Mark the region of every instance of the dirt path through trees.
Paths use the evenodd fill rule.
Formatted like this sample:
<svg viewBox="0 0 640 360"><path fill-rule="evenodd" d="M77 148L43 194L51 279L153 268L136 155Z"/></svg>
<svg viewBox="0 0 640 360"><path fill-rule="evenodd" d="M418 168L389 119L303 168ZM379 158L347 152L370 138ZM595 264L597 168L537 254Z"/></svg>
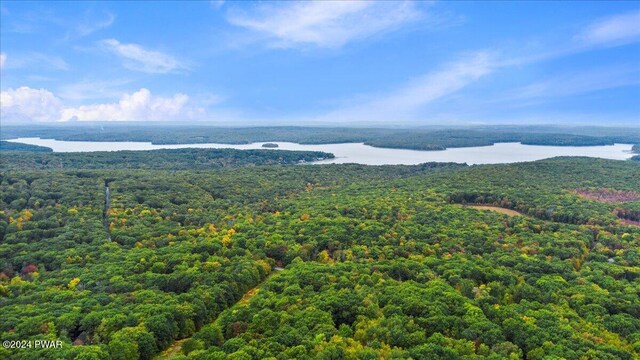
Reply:
<svg viewBox="0 0 640 360"><path fill-rule="evenodd" d="M274 267L272 273L267 276L263 281L253 288L247 291L240 300L228 309L232 309L239 305L245 304L250 301L253 297L259 293L260 287L268 281L271 277L284 269L279 267ZM165 350L154 358L154 360L166 360L171 359L180 354L181 354L182 346L191 337L177 340L170 346ZM214 324L217 320L217 317L213 322Z"/></svg>

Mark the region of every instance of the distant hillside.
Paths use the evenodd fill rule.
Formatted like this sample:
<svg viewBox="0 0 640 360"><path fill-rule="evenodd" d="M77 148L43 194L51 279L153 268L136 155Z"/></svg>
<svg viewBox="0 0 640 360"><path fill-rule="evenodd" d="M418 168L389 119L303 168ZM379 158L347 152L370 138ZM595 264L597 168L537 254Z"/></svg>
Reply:
<svg viewBox="0 0 640 360"><path fill-rule="evenodd" d="M38 152L52 152L51 148L41 146L10 142L6 141L0 141L0 151L15 151Z"/></svg>
<svg viewBox="0 0 640 360"><path fill-rule="evenodd" d="M438 127L405 129L370 128L293 127L289 126L275 127L228 128L209 126L173 126L161 125L153 126L137 124L123 125L116 124L90 125L25 127L16 126L3 128L2 138L7 139L23 137L44 137L70 141L142 141L158 144L218 143L233 144L245 144L255 142L275 142L280 141L304 144L361 143L377 147L422 150L443 150L447 148L460 147L486 146L501 142L520 142L527 145L582 146L612 145L616 143L635 144L640 143L640 128L569 127L535 126L486 126L447 128Z"/></svg>

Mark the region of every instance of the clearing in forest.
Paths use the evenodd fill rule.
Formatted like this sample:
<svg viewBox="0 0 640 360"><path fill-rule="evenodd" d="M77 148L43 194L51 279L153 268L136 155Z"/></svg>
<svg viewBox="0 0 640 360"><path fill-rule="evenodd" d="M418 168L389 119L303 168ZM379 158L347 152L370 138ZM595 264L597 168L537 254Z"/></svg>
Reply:
<svg viewBox="0 0 640 360"><path fill-rule="evenodd" d="M181 353L183 343L187 341L190 338L184 338L186 339L181 339L176 341L168 348L160 354L155 357L155 360L162 360L171 359L178 355L182 354Z"/></svg>
<svg viewBox="0 0 640 360"><path fill-rule="evenodd" d="M620 218L620 222L626 225L640 226L640 221L632 220L630 219Z"/></svg>
<svg viewBox="0 0 640 360"><path fill-rule="evenodd" d="M588 199L605 203L623 202L640 200L640 193L632 191L623 191L611 189L578 189L574 191L581 197Z"/></svg>
<svg viewBox="0 0 640 360"><path fill-rule="evenodd" d="M496 212L504 214L510 216L523 216L523 214L517 211L500 207L493 206L479 205L467 205L467 207L476 209L481 210L487 210Z"/></svg>

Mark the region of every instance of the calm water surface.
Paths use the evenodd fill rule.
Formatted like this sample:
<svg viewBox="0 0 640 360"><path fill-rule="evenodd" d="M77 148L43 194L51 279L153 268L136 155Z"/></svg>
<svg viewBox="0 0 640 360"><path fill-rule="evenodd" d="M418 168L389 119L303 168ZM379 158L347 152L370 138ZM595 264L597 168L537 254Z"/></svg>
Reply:
<svg viewBox="0 0 640 360"><path fill-rule="evenodd" d="M584 156L620 160L631 158L631 144L619 144L604 146L548 146L526 145L518 143L500 143L490 146L458 148L450 148L443 151L423 151L399 149L389 149L372 147L361 143L350 143L311 145L307 145L285 142L274 142L279 145L278 150L322 151L335 154L336 158L316 163L355 163L371 165L400 164L409 165L427 162L454 162L472 164L486 164L509 163L538 160L558 156ZM262 149L262 142L242 145L236 145L212 143L194 144L156 145L146 142L102 142L80 141L62 141L50 139L30 138L20 138L7 141L50 147L55 152L84 152L130 150L146 150L192 148Z"/></svg>

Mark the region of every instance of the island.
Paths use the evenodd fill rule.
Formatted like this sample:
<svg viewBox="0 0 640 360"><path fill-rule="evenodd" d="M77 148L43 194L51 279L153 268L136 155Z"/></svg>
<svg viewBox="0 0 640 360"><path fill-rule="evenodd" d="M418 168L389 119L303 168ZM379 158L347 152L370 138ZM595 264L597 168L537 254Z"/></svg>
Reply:
<svg viewBox="0 0 640 360"><path fill-rule="evenodd" d="M265 143L261 146L264 148L278 148L279 146L278 144L274 143Z"/></svg>

